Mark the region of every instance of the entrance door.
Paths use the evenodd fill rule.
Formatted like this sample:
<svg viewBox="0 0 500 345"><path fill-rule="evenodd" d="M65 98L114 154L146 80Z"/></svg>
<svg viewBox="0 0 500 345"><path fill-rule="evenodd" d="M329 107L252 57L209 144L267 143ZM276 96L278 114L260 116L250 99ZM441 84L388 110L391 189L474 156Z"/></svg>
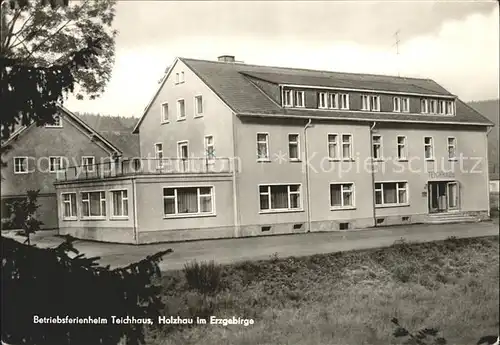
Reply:
<svg viewBox="0 0 500 345"><path fill-rule="evenodd" d="M428 202L429 204L429 212L432 213L443 212L447 211L447 182L443 182L429 182L428 184L429 194L428 192L429 198Z"/></svg>
<svg viewBox="0 0 500 345"><path fill-rule="evenodd" d="M448 202L448 210L457 210L459 207L459 190L458 183L456 182L448 182L447 186Z"/></svg>
<svg viewBox="0 0 500 345"><path fill-rule="evenodd" d="M457 181L436 181L434 182L428 182L428 196L429 212L431 213L446 212L459 209L459 189Z"/></svg>

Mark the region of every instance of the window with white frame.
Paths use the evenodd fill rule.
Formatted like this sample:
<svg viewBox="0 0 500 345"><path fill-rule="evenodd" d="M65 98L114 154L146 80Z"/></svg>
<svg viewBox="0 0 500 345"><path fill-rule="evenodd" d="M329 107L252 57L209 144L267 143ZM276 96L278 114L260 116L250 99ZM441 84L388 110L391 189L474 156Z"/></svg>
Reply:
<svg viewBox="0 0 500 345"><path fill-rule="evenodd" d="M454 101L446 101L446 115L454 115Z"/></svg>
<svg viewBox="0 0 500 345"><path fill-rule="evenodd" d="M269 160L269 134L265 133L257 133L257 156L258 160Z"/></svg>
<svg viewBox="0 0 500 345"><path fill-rule="evenodd" d="M14 169L14 173L18 174L27 173L28 173L28 157L14 157L14 165L13 163Z"/></svg>
<svg viewBox="0 0 500 345"><path fill-rule="evenodd" d="M351 183L335 183L330 185L330 206L333 208L339 208L354 207L354 185Z"/></svg>
<svg viewBox="0 0 500 345"><path fill-rule="evenodd" d="M200 95L195 97L195 117L198 117L203 116L203 97Z"/></svg>
<svg viewBox="0 0 500 345"><path fill-rule="evenodd" d="M437 100L432 99L429 103L429 112L432 114L437 114L438 112L438 104Z"/></svg>
<svg viewBox="0 0 500 345"><path fill-rule="evenodd" d="M328 105L330 109L337 109L339 108L339 104L338 100L339 98L339 94L337 93L329 93L328 96L329 105Z"/></svg>
<svg viewBox="0 0 500 345"><path fill-rule="evenodd" d="M429 104L427 99L421 99L421 113L426 114L428 113L429 109Z"/></svg>
<svg viewBox="0 0 500 345"><path fill-rule="evenodd" d="M82 214L83 217L106 217L106 199L104 191L95 191L93 192L81 192Z"/></svg>
<svg viewBox="0 0 500 345"><path fill-rule="evenodd" d="M205 150L205 155L207 159L208 160L212 162L214 161L215 157L214 138L212 135L208 135L206 136L205 137L205 144L204 142Z"/></svg>
<svg viewBox="0 0 500 345"><path fill-rule="evenodd" d="M440 100L438 103L438 114L443 115L445 115L446 111L446 101L444 100Z"/></svg>
<svg viewBox="0 0 500 345"><path fill-rule="evenodd" d="M61 116L56 114L56 115L53 116L53 123L51 124L45 124L45 127L52 128L61 128L63 127L62 123L62 119Z"/></svg>
<svg viewBox="0 0 500 345"><path fill-rule="evenodd" d="M77 217L77 208L76 193L63 193L62 196L62 200L63 218L66 219L73 219Z"/></svg>
<svg viewBox="0 0 500 345"><path fill-rule="evenodd" d="M339 159L339 138L338 134L328 134L328 151L329 159Z"/></svg>
<svg viewBox="0 0 500 345"><path fill-rule="evenodd" d="M294 107L305 107L305 92L303 91L295 90L293 94L294 96Z"/></svg>
<svg viewBox="0 0 500 345"><path fill-rule="evenodd" d="M401 98L399 97L393 97L393 111L396 112L401 112Z"/></svg>
<svg viewBox="0 0 500 345"><path fill-rule="evenodd" d="M163 147L162 143L156 143L154 146L155 153L155 157L157 168L159 168L163 167Z"/></svg>
<svg viewBox="0 0 500 345"><path fill-rule="evenodd" d="M407 158L407 149L406 140L407 140L406 136L397 136L397 150L398 160L406 160Z"/></svg>
<svg viewBox="0 0 500 345"><path fill-rule="evenodd" d="M347 160L353 159L352 158L352 135L348 134L342 134L342 159Z"/></svg>
<svg viewBox="0 0 500 345"><path fill-rule="evenodd" d="M380 109L380 97L375 95L361 95L362 105L362 110L371 111L379 111Z"/></svg>
<svg viewBox="0 0 500 345"><path fill-rule="evenodd" d="M64 165L65 159L65 157L57 156L52 156L54 157L49 157L49 172L53 173L56 172L63 170L65 167L65 163Z"/></svg>
<svg viewBox="0 0 500 345"><path fill-rule="evenodd" d="M178 73L176 73L175 78L175 84L178 84L180 81L180 74Z"/></svg>
<svg viewBox="0 0 500 345"><path fill-rule="evenodd" d="M168 103L163 103L161 106L161 123L165 123L169 122L169 112Z"/></svg>
<svg viewBox="0 0 500 345"><path fill-rule="evenodd" d="M324 109L328 108L328 93L324 92L319 92L318 95L318 108L323 109Z"/></svg>
<svg viewBox="0 0 500 345"><path fill-rule="evenodd" d="M180 73L180 75L179 82L182 83L186 82L185 81L185 74L182 70Z"/></svg>
<svg viewBox="0 0 500 345"><path fill-rule="evenodd" d="M289 155L289 159L292 160L298 160L300 159L299 146L299 134L289 134L288 137Z"/></svg>
<svg viewBox="0 0 500 345"><path fill-rule="evenodd" d="M349 108L349 95L347 94L340 94L338 95L339 101L339 108L344 110L348 110Z"/></svg>
<svg viewBox="0 0 500 345"><path fill-rule="evenodd" d="M449 160L454 160L457 158L456 155L456 138L454 137L449 137L447 138L448 156Z"/></svg>
<svg viewBox="0 0 500 345"><path fill-rule="evenodd" d="M403 205L408 204L407 185L407 182L383 182L379 183L375 183L375 205L379 206Z"/></svg>
<svg viewBox="0 0 500 345"><path fill-rule="evenodd" d="M402 112L406 112L406 113L410 112L410 99L408 97L404 97L402 98L401 99L401 108Z"/></svg>
<svg viewBox="0 0 500 345"><path fill-rule="evenodd" d="M259 186L260 204L260 210L264 211L297 210L301 209L301 188L299 184L288 185L284 184L282 185L263 185Z"/></svg>
<svg viewBox="0 0 500 345"><path fill-rule="evenodd" d="M188 141L180 141L182 142L178 142L178 158L180 159L187 160L189 157L189 145Z"/></svg>
<svg viewBox="0 0 500 345"><path fill-rule="evenodd" d="M283 92L283 106L288 107L292 107L293 105L293 97L292 90L288 89L284 89Z"/></svg>
<svg viewBox="0 0 500 345"><path fill-rule="evenodd" d="M112 216L115 217L128 217L128 194L127 190L118 190L114 191L111 191L112 199Z"/></svg>
<svg viewBox="0 0 500 345"><path fill-rule="evenodd" d="M163 188L164 216L187 215L199 215L214 214L214 206L213 187L209 186L202 186L198 187L181 187Z"/></svg>
<svg viewBox="0 0 500 345"><path fill-rule="evenodd" d="M177 101L177 118L178 120L182 120L186 118L185 103L184 99L181 99Z"/></svg>
<svg viewBox="0 0 500 345"><path fill-rule="evenodd" d="M82 160L81 164L84 170L89 172L93 172L94 171L95 161L95 157L93 156L82 156Z"/></svg>
<svg viewBox="0 0 500 345"><path fill-rule="evenodd" d="M373 157L375 160L379 160L382 159L382 136L380 135L373 135L372 137L373 153Z"/></svg>
<svg viewBox="0 0 500 345"><path fill-rule="evenodd" d="M424 156L426 160L433 160L434 156L433 143L433 138L431 137L424 137Z"/></svg>

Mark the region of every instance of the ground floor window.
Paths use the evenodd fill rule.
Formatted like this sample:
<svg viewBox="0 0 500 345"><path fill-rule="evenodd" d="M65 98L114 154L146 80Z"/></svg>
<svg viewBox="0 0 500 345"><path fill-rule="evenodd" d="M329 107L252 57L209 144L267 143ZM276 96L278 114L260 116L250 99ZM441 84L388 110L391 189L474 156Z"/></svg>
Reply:
<svg viewBox="0 0 500 345"><path fill-rule="evenodd" d="M375 183L375 200L377 206L391 205L406 204L408 203L407 192L407 182L384 182L382 183Z"/></svg>
<svg viewBox="0 0 500 345"><path fill-rule="evenodd" d="M128 215L128 195L127 190L118 190L116 191L111 191L112 197L112 204L113 210L112 215L115 217L127 217Z"/></svg>
<svg viewBox="0 0 500 345"><path fill-rule="evenodd" d="M213 204L214 200L213 195L213 187L181 187L177 188L163 188L164 210L164 215L195 215L212 214L214 208Z"/></svg>
<svg viewBox="0 0 500 345"><path fill-rule="evenodd" d="M81 192L82 201L81 199L82 205L82 217L106 217L106 200L104 191L96 191L94 192Z"/></svg>
<svg viewBox="0 0 500 345"><path fill-rule="evenodd" d="M330 206L333 208L354 207L354 185L351 183L346 183L342 184L330 184Z"/></svg>
<svg viewBox="0 0 500 345"><path fill-rule="evenodd" d="M262 185L259 187L260 201L260 211L286 210L296 210L301 208L300 184L294 184L292 185Z"/></svg>
<svg viewBox="0 0 500 345"><path fill-rule="evenodd" d="M63 217L64 219L75 218L77 217L77 210L76 193L64 193L63 195L62 193L63 213Z"/></svg>

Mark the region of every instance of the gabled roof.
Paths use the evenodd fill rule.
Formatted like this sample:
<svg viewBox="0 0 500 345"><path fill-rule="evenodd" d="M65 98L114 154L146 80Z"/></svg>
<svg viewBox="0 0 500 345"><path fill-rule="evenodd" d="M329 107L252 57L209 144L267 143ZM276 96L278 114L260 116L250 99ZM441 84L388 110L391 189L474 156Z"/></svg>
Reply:
<svg viewBox="0 0 500 345"><path fill-rule="evenodd" d="M118 140L115 135L109 135L103 131L103 132L97 130L91 126L85 121L81 119L78 115L73 113L61 105L58 105L59 110L66 116L70 118L74 121L89 133L99 139L107 148L110 152L119 156L123 155L132 156L138 156L138 139L136 135L131 134L131 127L127 128L126 133L120 131L119 134L125 134ZM17 129L11 134L10 138L3 143L1 147L6 147L14 140L35 125L33 123L27 126L22 126ZM125 136L128 136L128 140L123 140Z"/></svg>
<svg viewBox="0 0 500 345"><path fill-rule="evenodd" d="M252 81L252 78L265 81L276 86L290 84L328 87L378 91L388 91L397 93L414 94L429 96L456 97L433 80L425 79L366 74L344 73L291 68L262 66L191 59L178 58L183 62L229 106L239 116L261 116L302 117L332 119L342 119L370 121L412 122L493 125L490 121L461 101L457 100L455 116L433 116L391 113L352 111L304 109L284 109Z"/></svg>

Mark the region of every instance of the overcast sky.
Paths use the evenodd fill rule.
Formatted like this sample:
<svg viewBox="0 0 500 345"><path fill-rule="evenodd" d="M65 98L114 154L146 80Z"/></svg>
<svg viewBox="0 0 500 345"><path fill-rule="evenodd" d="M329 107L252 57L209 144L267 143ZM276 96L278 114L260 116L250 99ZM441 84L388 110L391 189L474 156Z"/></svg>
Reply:
<svg viewBox="0 0 500 345"><path fill-rule="evenodd" d="M116 42L116 58L112 79L101 98L93 101L78 101L70 98L66 104L70 110L125 116L140 116L156 89L164 71L177 56L214 60L220 55L234 55L245 63L351 72L360 72L432 78L465 101L499 98L499 14L497 1L354 1L264 1L212 1L192 2L119 0L114 26L119 32ZM399 29L399 55L396 54L395 33Z"/></svg>

